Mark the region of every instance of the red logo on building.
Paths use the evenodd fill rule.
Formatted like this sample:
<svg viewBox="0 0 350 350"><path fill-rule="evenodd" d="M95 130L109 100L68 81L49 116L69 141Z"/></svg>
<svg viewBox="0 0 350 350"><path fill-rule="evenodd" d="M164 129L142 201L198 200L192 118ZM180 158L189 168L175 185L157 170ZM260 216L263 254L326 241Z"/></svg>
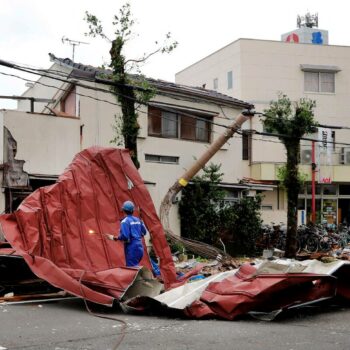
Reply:
<svg viewBox="0 0 350 350"><path fill-rule="evenodd" d="M291 34L289 34L286 39L286 42L295 43L299 43L299 36L297 34L293 33Z"/></svg>

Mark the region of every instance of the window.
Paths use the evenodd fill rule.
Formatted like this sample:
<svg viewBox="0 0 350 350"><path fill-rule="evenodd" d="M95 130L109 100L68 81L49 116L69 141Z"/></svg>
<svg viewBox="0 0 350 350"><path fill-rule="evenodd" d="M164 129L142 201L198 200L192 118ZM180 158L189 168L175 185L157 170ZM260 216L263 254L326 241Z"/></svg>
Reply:
<svg viewBox="0 0 350 350"><path fill-rule="evenodd" d="M213 89L216 90L218 89L218 78L215 78L213 81Z"/></svg>
<svg viewBox="0 0 350 350"><path fill-rule="evenodd" d="M232 89L233 87L233 76L232 71L228 71L230 72L227 72L227 89Z"/></svg>
<svg viewBox="0 0 350 350"><path fill-rule="evenodd" d="M169 112L162 112L162 121L161 125L162 129L162 135L165 137L173 138L177 138L178 134L177 125L178 125L177 118L177 114Z"/></svg>
<svg viewBox="0 0 350 350"><path fill-rule="evenodd" d="M145 154L145 160L146 162L163 163L174 164L178 164L179 162L179 157L175 156L165 156L159 155Z"/></svg>
<svg viewBox="0 0 350 350"><path fill-rule="evenodd" d="M77 115L76 114L76 90L75 85L74 87L70 89L66 95L62 98L60 103L61 111L73 116Z"/></svg>
<svg viewBox="0 0 350 350"><path fill-rule="evenodd" d="M305 71L304 74L304 88L306 92L317 92L334 93L335 91L335 73L331 72L311 72Z"/></svg>
<svg viewBox="0 0 350 350"><path fill-rule="evenodd" d="M320 195L321 193L321 185L317 184L315 186L315 193L316 195ZM307 186L307 194L310 195L312 194L312 186L313 185L309 184Z"/></svg>
<svg viewBox="0 0 350 350"><path fill-rule="evenodd" d="M249 160L250 158L250 134L243 132L242 137L242 160Z"/></svg>
<svg viewBox="0 0 350 350"><path fill-rule="evenodd" d="M339 185L339 195L350 195L350 186L349 184L345 184L343 185Z"/></svg>
<svg viewBox="0 0 350 350"><path fill-rule="evenodd" d="M181 112L173 112L163 111L158 108L149 106L148 111L148 135L152 136L168 138L177 138L187 140L203 142L210 142L211 126L212 117L205 116L189 112L194 117L187 115L182 115Z"/></svg>
<svg viewBox="0 0 350 350"><path fill-rule="evenodd" d="M336 195L337 193L337 186L335 185L323 185L323 195Z"/></svg>
<svg viewBox="0 0 350 350"><path fill-rule="evenodd" d="M240 196L241 198L240 192L241 191L232 189L228 190L226 188L225 193L226 191L225 196L221 203L226 206L231 206L236 203L240 201Z"/></svg>

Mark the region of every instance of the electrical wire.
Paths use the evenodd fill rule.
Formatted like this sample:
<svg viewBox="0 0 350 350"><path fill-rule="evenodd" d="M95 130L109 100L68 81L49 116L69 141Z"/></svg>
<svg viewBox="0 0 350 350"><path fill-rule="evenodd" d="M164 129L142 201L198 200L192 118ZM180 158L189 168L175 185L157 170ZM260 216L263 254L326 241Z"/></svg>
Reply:
<svg viewBox="0 0 350 350"><path fill-rule="evenodd" d="M32 66L27 65L27 68L23 67L24 64L22 62L22 66L12 61L5 62L7 61L0 60L0 64L8 67L16 69L21 70L30 74L35 74L53 79L57 78L41 74L44 72L48 74L52 74L52 72L57 72L52 75L56 74L68 78L71 74L61 71L50 69L35 68ZM109 93L134 100L134 101L139 103L143 103L143 102L129 96L103 89L93 88L95 90L102 92ZM334 126L328 125L318 124L318 126L326 128L335 129L350 129L350 127L344 126ZM101 83L108 83L108 81L101 82L96 80L96 78L90 79L87 77L79 77L79 80ZM253 113L262 117L271 118L275 118L277 117L270 116L264 113L260 112L255 112ZM215 105L220 107L223 114L226 119L230 119L225 114L221 105L217 103L214 103ZM148 90L147 89L140 87L136 85L126 85L133 88L144 90ZM58 79L64 82L68 83L72 83L72 81L65 79ZM114 82L110 82L111 85L119 85ZM91 88L90 86L82 85L81 86L87 88ZM206 102L211 102L210 100Z"/></svg>
<svg viewBox="0 0 350 350"><path fill-rule="evenodd" d="M128 98L145 106L149 106L150 104L131 97L122 95L112 91L89 86L70 81L69 80L40 74L39 72L33 72L29 70L19 67L13 64L6 64L7 62L0 60L0 64L5 66L29 73L35 74L46 77L52 79L61 81L65 83L69 83L85 88L92 90L111 94ZM207 122L220 127L229 128L229 126L214 122L207 119L196 116L183 112L180 113L186 116ZM64 91L67 91L67 89L58 88L54 86L42 83L37 81L37 82L14 75L0 72L0 74L6 75L18 78L26 81L30 81L36 83L49 87ZM267 133L251 130L256 134L266 136L276 137L281 138L292 138L294 136L271 133ZM350 144L346 143L328 141L322 140L317 140L303 137L299 137L297 139L317 142L337 144L341 145L350 146ZM103 102L118 106L120 107L120 104L110 102L110 101L102 99L79 93L76 93L77 95L93 99L97 101ZM162 107L163 110L168 111L172 113L179 113L179 111L171 108ZM271 142L271 140L255 139L257 141L267 142ZM259 112L254 113L262 116L271 117L267 115ZM138 109L138 113L139 112L147 114L149 113ZM218 106L222 109L221 105L215 104Z"/></svg>
<svg viewBox="0 0 350 350"><path fill-rule="evenodd" d="M180 114L194 119L199 120L221 127L228 128L228 126L226 125L214 122L208 119L197 116L181 111L177 110L173 108L162 106L161 109L168 112L173 113ZM47 87L56 89L60 91L67 92L71 90L57 87L53 85L46 84L38 81L35 81L12 74L1 72L0 73L2 75L8 76L20 79L25 81L35 83ZM101 102L104 102L116 106L121 107L121 105L107 100L84 94L76 92L76 95L84 97ZM144 111L141 108L137 109L138 112L152 116L159 116L146 111ZM152 107L152 103L144 103L144 105ZM172 119L164 117L161 118L166 119L173 121ZM112 93L114 96L115 94L110 91L107 92ZM187 125L192 125L191 123ZM216 131L211 131L214 132Z"/></svg>
<svg viewBox="0 0 350 350"><path fill-rule="evenodd" d="M96 313L91 310L88 305L84 291L82 287L82 279L86 271L82 271L82 273L79 279L79 285L80 289L86 309L90 315L100 318L107 319L114 321L116 321L122 324L122 328L120 334L120 336L113 348L113 350L116 350L119 346L123 340L126 334L127 324L125 321L119 318L115 317L108 316Z"/></svg>
<svg viewBox="0 0 350 350"><path fill-rule="evenodd" d="M5 61L0 59L0 64L6 67L15 69L31 74L42 76L49 78L59 80L68 83L72 83L72 80L63 79L52 76L43 75L41 72L40 74L38 69L31 70L16 64ZM108 80L97 79L95 78L92 80L85 77L79 77L79 80L86 81L108 85L116 86L121 85L115 82ZM115 94L122 97L131 99L136 101L136 99L129 96L103 89L99 88L94 88L87 85L81 84L76 82L76 85L79 86L84 87L88 89L93 89L97 91ZM146 89L137 85L122 85L127 86L136 89L144 91L149 89ZM179 100L183 100L183 98L177 98L171 92L163 93L158 91L157 93L161 94L172 95L172 98ZM217 103L210 100L211 99L206 99L206 102L213 104L216 106L218 105ZM202 102L204 100L196 99L191 96L191 100L196 101ZM243 108L247 108L248 103L241 102ZM137 101L143 105L144 101ZM73 69L74 67L69 66Z"/></svg>

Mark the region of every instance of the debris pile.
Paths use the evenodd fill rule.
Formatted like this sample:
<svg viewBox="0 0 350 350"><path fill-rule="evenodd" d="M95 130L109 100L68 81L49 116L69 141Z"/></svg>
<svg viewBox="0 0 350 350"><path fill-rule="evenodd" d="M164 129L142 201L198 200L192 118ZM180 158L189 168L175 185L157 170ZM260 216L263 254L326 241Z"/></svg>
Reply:
<svg viewBox="0 0 350 350"><path fill-rule="evenodd" d="M55 185L41 188L25 199L14 214L0 216L1 229L8 243L0 245L0 271L2 280L7 280L0 301L26 299L19 297L23 283L13 279L13 269L1 270L3 266L24 262L29 274L22 279L33 282L33 275L39 285L42 281L54 289L35 293L38 297L49 294L53 297L68 293L93 302L111 306L116 299L122 306L123 310L145 312L149 309L170 315L174 313L193 318L218 317L231 320L247 314L272 319L280 312L325 300L350 300L350 249L346 247L338 253L314 253L307 255L299 255L300 261L280 259L283 251L275 251L264 261L246 259L238 260L218 254L214 260L195 259L182 256L182 260L175 263L151 198L127 151L118 149L93 147L78 154ZM130 198L137 206L136 215L141 216L150 234L154 253L159 262L159 267L150 258L144 245L145 254L139 268L125 267L124 247L122 243L106 239L106 234L119 233L122 203ZM160 276L156 279L151 271L159 268ZM22 274L26 268L20 268Z"/></svg>
<svg viewBox="0 0 350 350"><path fill-rule="evenodd" d="M222 272L201 280L192 282L168 291L154 298L141 297L133 298L125 303L125 308L131 311L146 312L150 307L164 314L173 314L176 310L179 314L193 318L200 318L217 317L229 320L234 320L241 316L249 314L259 318L271 320L284 311L317 303L325 300L350 301L350 262L338 260L326 264L316 260L307 260L300 262L289 260L280 259L273 261L257 261L255 266L246 262L238 269Z"/></svg>

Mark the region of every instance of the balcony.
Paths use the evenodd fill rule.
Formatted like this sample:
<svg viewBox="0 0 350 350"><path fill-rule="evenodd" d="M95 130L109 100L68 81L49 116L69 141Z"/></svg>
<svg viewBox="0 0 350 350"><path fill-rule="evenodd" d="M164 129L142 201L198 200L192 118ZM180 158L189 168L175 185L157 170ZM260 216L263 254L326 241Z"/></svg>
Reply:
<svg viewBox="0 0 350 350"><path fill-rule="evenodd" d="M256 162L251 165L251 177L256 180L261 180L278 181L277 175L278 173L278 168L282 166L285 163L260 162ZM338 163L330 167L329 171L332 182L350 182L350 164L342 164ZM300 171L307 176L307 181L311 181L311 164L300 164L299 167ZM318 179L317 172L316 174L316 180Z"/></svg>

